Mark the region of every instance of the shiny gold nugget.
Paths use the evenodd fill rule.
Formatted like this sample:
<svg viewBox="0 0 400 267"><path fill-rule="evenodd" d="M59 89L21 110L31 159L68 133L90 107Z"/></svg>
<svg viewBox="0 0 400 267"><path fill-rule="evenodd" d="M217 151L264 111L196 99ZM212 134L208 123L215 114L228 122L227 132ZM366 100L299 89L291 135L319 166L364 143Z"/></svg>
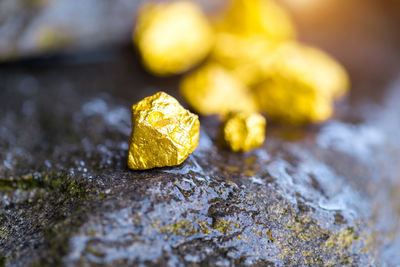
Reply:
<svg viewBox="0 0 400 267"><path fill-rule="evenodd" d="M137 19L137 24L134 33L134 41L137 46L142 58L144 64L147 69L153 73L162 76L181 73L187 70L195 65L205 58L212 46L214 38L213 31L206 17L198 6L192 2L184 1L177 1L168 3L150 3L145 5L141 10Z"/></svg>
<svg viewBox="0 0 400 267"><path fill-rule="evenodd" d="M224 143L233 151L238 152L245 152L252 149L256 148L262 145L264 141L265 137L266 120L263 116L256 112L234 112L226 116L222 125L221 130L221 134L223 138Z"/></svg>
<svg viewBox="0 0 400 267"><path fill-rule="evenodd" d="M237 79L233 75L218 64L208 63L195 71L185 76L181 82L180 87L180 92L190 106L202 115L211 115L213 114L224 115L231 111L252 111L256 110L256 104L248 88Z"/></svg>
<svg viewBox="0 0 400 267"><path fill-rule="evenodd" d="M323 52L313 48L293 43L288 43L279 48L274 57L272 65L267 73L265 73L264 81L254 89L254 92L260 108L272 120L283 122L296 125L311 122L320 122L329 118L333 113L333 107L334 99L345 94L348 90L349 84L347 73L342 66Z"/></svg>
<svg viewBox="0 0 400 267"><path fill-rule="evenodd" d="M132 132L129 142L128 166L130 169L139 170L150 169L156 167L173 166L181 164L195 149L198 144L200 123L197 115L191 113L182 107L176 99L165 93L159 92L152 96L145 98L132 106Z"/></svg>

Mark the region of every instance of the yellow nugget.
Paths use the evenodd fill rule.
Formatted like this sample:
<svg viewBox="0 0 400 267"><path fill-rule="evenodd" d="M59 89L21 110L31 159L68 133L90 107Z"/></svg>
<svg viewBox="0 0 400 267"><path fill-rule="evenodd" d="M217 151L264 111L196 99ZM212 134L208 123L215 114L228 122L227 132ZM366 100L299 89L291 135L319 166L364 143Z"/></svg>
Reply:
<svg viewBox="0 0 400 267"><path fill-rule="evenodd" d="M285 122L292 124L301 124L309 122L320 122L329 118L333 112L333 105L334 99L343 95L347 92L349 86L349 82L347 74L343 67L328 55L317 49L293 43L288 43L280 47L274 56L273 62L270 67L269 71L265 74L264 82L257 86L254 91L261 110L265 112L270 119Z"/></svg>
<svg viewBox="0 0 400 267"><path fill-rule="evenodd" d="M216 28L218 32L226 32L243 36L259 35L272 41L285 41L296 37L296 31L288 13L273 0L231 0L226 13L216 22Z"/></svg>
<svg viewBox="0 0 400 267"><path fill-rule="evenodd" d="M214 37L213 29L200 8L196 4L186 1L178 1L167 3L150 3L145 5L138 14L137 23L134 33L134 42L137 46L142 58L143 63L148 70L155 74L163 76L177 74L184 72L197 64L205 58L213 45Z"/></svg>
<svg viewBox="0 0 400 267"><path fill-rule="evenodd" d="M245 152L252 149L256 148L260 146L264 143L265 135L266 121L264 117L260 114L256 112L234 112L228 114L225 118L221 128L221 135L225 144L233 151L238 152Z"/></svg>
<svg viewBox="0 0 400 267"><path fill-rule="evenodd" d="M224 115L231 111L252 111L256 110L256 104L252 95L248 88L237 79L229 72L219 65L214 63L208 63L191 73L185 76L181 82L180 87L180 92L190 106L199 113L203 115L211 115L213 114Z"/></svg>
<svg viewBox="0 0 400 267"><path fill-rule="evenodd" d="M183 108L175 98L163 92L159 92L152 96L145 98L132 106L132 132L129 142L128 167L134 170L139 170L150 169L156 167L173 166L181 164L195 149L198 145L200 122L199 124L198 116Z"/></svg>

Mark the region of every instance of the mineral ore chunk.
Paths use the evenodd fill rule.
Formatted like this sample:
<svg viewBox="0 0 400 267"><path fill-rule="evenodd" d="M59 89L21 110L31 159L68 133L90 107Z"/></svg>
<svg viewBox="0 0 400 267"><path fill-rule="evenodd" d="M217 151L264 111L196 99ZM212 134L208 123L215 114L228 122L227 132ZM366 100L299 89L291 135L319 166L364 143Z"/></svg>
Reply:
<svg viewBox="0 0 400 267"><path fill-rule="evenodd" d="M204 65L195 71L185 76L182 81L180 87L180 92L190 106L202 115L213 115L211 114L225 115L232 111L252 111L256 110L256 104L252 95L247 87L233 75L218 64L209 63Z"/></svg>
<svg viewBox="0 0 400 267"><path fill-rule="evenodd" d="M349 82L347 74L343 67L333 59L323 52L313 48L294 43L288 43L280 47L274 56L273 62L270 66L269 70L265 73L264 82L255 87L254 92L260 109L265 112L269 119L290 124L301 124L311 122L320 122L326 120L332 115L334 100L347 92L349 86Z"/></svg>
<svg viewBox="0 0 400 267"><path fill-rule="evenodd" d="M258 35L268 39L268 40L280 42L295 38L296 34L295 28L288 13L273 0L231 0L227 10L216 23L216 28L218 32L226 32L246 37L253 35Z"/></svg>
<svg viewBox="0 0 400 267"><path fill-rule="evenodd" d="M144 5L139 14L137 19L137 23L134 34L134 41L141 55L143 63L148 70L155 74L163 76L181 73L187 70L195 65L205 58L213 44L214 37L212 28L206 17L198 6L192 2L184 1L178 1L167 3L151 3Z"/></svg>
<svg viewBox="0 0 400 267"><path fill-rule="evenodd" d="M317 88L322 92L334 98L342 97L347 92L350 84L348 75L344 67L333 58L319 49L293 42L288 42L287 44L281 45L275 54L273 59L274 65L270 69L274 72L272 76L278 72L283 72L288 78L297 77L296 79Z"/></svg>
<svg viewBox="0 0 400 267"><path fill-rule="evenodd" d="M247 86L252 86L262 80L264 68L268 68L277 44L260 35L253 35L244 37L239 35L224 32L216 34L216 40L215 45L211 53L211 59L220 64Z"/></svg>
<svg viewBox="0 0 400 267"><path fill-rule="evenodd" d="M269 63L276 47L283 42L292 41L296 35L295 27L290 18L289 14L273 0L232 0L228 2L228 9L220 15L214 23L216 31L215 45L212 50L211 55L212 60L222 65L247 86L252 86L258 83L262 80L264 69L269 67Z"/></svg>
<svg viewBox="0 0 400 267"><path fill-rule="evenodd" d="M183 108L175 98L163 92L159 92L152 96L147 97L132 106L132 133L130 137L129 143L128 168L135 170L139 170L150 169L156 167L173 166L181 164L195 149L198 145L200 122L199 124L198 116Z"/></svg>
<svg viewBox="0 0 400 267"><path fill-rule="evenodd" d="M232 151L239 152L245 152L252 149L256 148L262 145L264 141L265 137L266 120L262 115L256 112L233 112L228 114L225 118L221 128L221 134L223 141Z"/></svg>

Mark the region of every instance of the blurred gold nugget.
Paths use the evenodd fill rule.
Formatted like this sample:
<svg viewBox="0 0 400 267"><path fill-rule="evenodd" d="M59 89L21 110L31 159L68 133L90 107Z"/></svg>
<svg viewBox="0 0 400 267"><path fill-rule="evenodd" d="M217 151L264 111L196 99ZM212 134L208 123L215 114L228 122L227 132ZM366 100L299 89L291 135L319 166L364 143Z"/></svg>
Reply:
<svg viewBox="0 0 400 267"><path fill-rule="evenodd" d="M276 52L272 63L261 84L255 87L254 92L260 108L270 119L293 124L300 124L310 122L320 122L329 118L333 112L333 105L334 99L343 95L347 92L349 85L349 80L346 72L342 66L322 51L295 43L288 43L281 46Z"/></svg>
<svg viewBox="0 0 400 267"><path fill-rule="evenodd" d="M221 128L221 134L223 138L224 143L233 151L238 152L245 152L258 147L262 145L264 141L265 137L266 120L262 115L256 112L233 112L228 114L225 118Z"/></svg>
<svg viewBox="0 0 400 267"><path fill-rule="evenodd" d="M134 170L139 170L150 169L156 167L173 166L181 164L195 149L198 144L200 123L197 115L191 113L182 107L176 99L162 91L152 96L147 97L132 106L132 132L129 142L128 167Z"/></svg>
<svg viewBox="0 0 400 267"><path fill-rule="evenodd" d="M279 42L288 40L296 37L296 31L288 13L273 0L229 0L227 11L216 22L216 28L218 32L226 32L246 37L253 35L259 35L270 40Z"/></svg>
<svg viewBox="0 0 400 267"><path fill-rule="evenodd" d="M211 58L222 65L229 70L246 85L251 86L259 82L262 78L264 69L268 67L273 52L277 45L283 42L294 39L296 35L296 30L288 14L274 0L230 0L227 11L216 22L216 38L215 45L211 54Z"/></svg>
<svg viewBox="0 0 400 267"><path fill-rule="evenodd" d="M216 36L216 42L214 48L211 53L211 59L216 62L222 65L247 86L251 86L259 82L263 78L264 69L268 68L272 58L272 55L277 45L263 37L258 35L254 35L245 37L228 33L218 33Z"/></svg>
<svg viewBox="0 0 400 267"><path fill-rule="evenodd" d="M138 15L136 27L134 33L134 41L137 46L142 58L144 64L148 70L155 74L163 76L181 73L196 65L206 57L212 47L214 39L214 33L210 24L200 8L196 4L186 1L177 1L166 3L150 3L143 6Z"/></svg>
<svg viewBox="0 0 400 267"><path fill-rule="evenodd" d="M211 59L230 71L235 77L247 86L252 87L259 108L265 112L270 119L291 124L298 124L323 121L329 118L333 113L333 105L334 99L342 96L348 91L349 83L347 74L343 67L333 59L323 52L313 48L300 45L294 41L296 34L295 28L288 14L272 0L233 0L224 16L216 24L217 33L215 45L211 53Z"/></svg>
<svg viewBox="0 0 400 267"><path fill-rule="evenodd" d="M215 114L220 115L224 115L231 111L252 111L256 110L256 104L248 88L237 79L233 75L218 64L208 63L184 77L180 85L180 92L190 106L199 113L203 115L210 115Z"/></svg>

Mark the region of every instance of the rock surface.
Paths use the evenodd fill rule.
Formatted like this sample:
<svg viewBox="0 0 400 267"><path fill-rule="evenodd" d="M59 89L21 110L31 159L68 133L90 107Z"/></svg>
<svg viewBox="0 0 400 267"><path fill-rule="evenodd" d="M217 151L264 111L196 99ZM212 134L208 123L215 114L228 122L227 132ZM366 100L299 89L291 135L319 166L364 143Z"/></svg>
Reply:
<svg viewBox="0 0 400 267"><path fill-rule="evenodd" d="M341 116L323 125L306 129L282 129L272 125L263 147L244 154L233 153L220 147L216 141L218 136L218 120L212 117L201 117L202 129L198 148L181 166L147 171L131 171L127 169L126 160L130 130L130 104L152 94L162 85L169 94L176 95L177 79L153 79L140 70L130 52L118 51L107 59L75 64L68 59L56 61L40 61L31 65L11 65L1 70L0 159L0 253L3 264L11 266L63 264L67 266L90 265L122 266L141 263L152 265L208 264L218 266L249 264L294 265L319 264L362 265L399 264L400 235L399 220L400 195L398 178L400 153L399 133L400 125L397 104L400 99L400 83L395 81L386 98L385 107L360 105L360 110L348 112L361 114L356 124ZM369 108L364 118L363 108Z"/></svg>
<svg viewBox="0 0 400 267"><path fill-rule="evenodd" d="M129 171L126 165L130 127L130 108L131 104L162 89L177 97L178 78L160 79L152 77L142 71L132 51L117 48L0 65L0 266L56 266L123 266L142 263L149 265L203 265L220 266L252 264L275 265L381 265L394 266L400 264L400 194L399 165L400 153L399 122L400 81L391 77L400 73L398 52L393 54L395 34L387 28L382 32L368 24L364 40L342 37L338 53L350 71L353 87L347 102L339 103L334 119L322 125L305 128L286 129L270 124L264 147L244 154L233 153L217 145L218 121L213 117L200 117L202 127L198 148L181 166L147 171ZM326 38L329 24L315 24L314 41L331 45L336 43ZM342 14L349 14L346 24L359 14L343 10ZM351 28L355 33L358 39L364 32ZM361 16L363 26L366 16Z"/></svg>

